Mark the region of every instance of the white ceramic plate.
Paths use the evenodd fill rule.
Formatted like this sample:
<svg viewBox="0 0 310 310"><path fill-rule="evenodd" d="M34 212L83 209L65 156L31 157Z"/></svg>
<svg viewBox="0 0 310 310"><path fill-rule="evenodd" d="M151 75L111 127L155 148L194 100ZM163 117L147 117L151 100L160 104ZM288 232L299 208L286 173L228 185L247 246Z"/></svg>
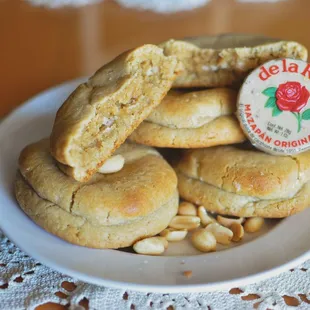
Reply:
<svg viewBox="0 0 310 310"><path fill-rule="evenodd" d="M56 111L63 101L81 80L65 84L47 91L30 100L16 110L0 124L0 226L11 240L27 253L43 263L61 272L88 282L113 287L121 287L135 290L169 292L200 291L226 289L260 280L275 275L300 263L309 257L310 239L310 210L281 221L269 221L259 235L250 235L241 243L229 248L221 247L218 252L203 254L199 253L192 248L188 241L171 244L165 256L157 257L146 256L115 250L96 250L72 245L46 232L30 220L20 209L14 197L13 190L13 184L16 172L18 156L23 147L30 143L49 135ZM183 275L184 270L192 270L192 277L188 278Z"/></svg>

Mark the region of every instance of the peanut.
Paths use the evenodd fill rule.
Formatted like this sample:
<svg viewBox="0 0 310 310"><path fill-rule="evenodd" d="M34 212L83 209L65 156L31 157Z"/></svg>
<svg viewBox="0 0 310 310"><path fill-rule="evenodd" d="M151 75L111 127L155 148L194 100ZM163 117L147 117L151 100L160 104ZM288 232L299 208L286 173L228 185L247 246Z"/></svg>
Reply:
<svg viewBox="0 0 310 310"><path fill-rule="evenodd" d="M226 217L219 215L217 217L217 221L222 225L229 228L233 223L237 223L242 224L244 222L244 218L240 217L242 218L232 218Z"/></svg>
<svg viewBox="0 0 310 310"><path fill-rule="evenodd" d="M207 252L216 251L216 239L214 235L210 232L205 229L198 229L192 233L191 239L193 246L197 249L202 252Z"/></svg>
<svg viewBox="0 0 310 310"><path fill-rule="evenodd" d="M196 216L197 214L197 210L196 206L191 203L187 202L183 202L179 204L178 214L181 215L189 215Z"/></svg>
<svg viewBox="0 0 310 310"><path fill-rule="evenodd" d="M244 230L249 233L253 233L259 231L263 225L264 223L264 218L258 217L254 217L252 218L248 218L245 222L244 226Z"/></svg>
<svg viewBox="0 0 310 310"><path fill-rule="evenodd" d="M99 173L106 174L114 173L119 171L123 168L125 161L124 157L121 155L114 155L105 161L104 163L98 170Z"/></svg>
<svg viewBox="0 0 310 310"><path fill-rule="evenodd" d="M168 228L164 230L160 233L161 236L166 238L167 241L172 242L179 241L183 240L186 236L188 232L186 231L188 230L176 230L169 228Z"/></svg>
<svg viewBox="0 0 310 310"><path fill-rule="evenodd" d="M230 244L231 240L233 236L233 232L229 229L217 223L210 223L205 229L213 234L216 239L217 242L221 244L226 245Z"/></svg>
<svg viewBox="0 0 310 310"><path fill-rule="evenodd" d="M216 221L215 220L213 217L209 216L205 208L203 207L205 206L199 206L198 209L198 216L200 217L202 225L205 226L206 226L211 223Z"/></svg>
<svg viewBox="0 0 310 310"><path fill-rule="evenodd" d="M168 246L168 243L166 239L162 237L151 237L140 240L133 245L133 248L136 253L148 255L159 255L163 253Z"/></svg>
<svg viewBox="0 0 310 310"><path fill-rule="evenodd" d="M239 223L234 223L229 227L230 229L233 233L232 241L234 242L238 242L243 238L244 234L244 230L243 226Z"/></svg>
<svg viewBox="0 0 310 310"><path fill-rule="evenodd" d="M169 225L169 227L176 229L180 229L191 230L196 228L199 227L200 223L200 218L196 216L180 216L176 215L171 221Z"/></svg>

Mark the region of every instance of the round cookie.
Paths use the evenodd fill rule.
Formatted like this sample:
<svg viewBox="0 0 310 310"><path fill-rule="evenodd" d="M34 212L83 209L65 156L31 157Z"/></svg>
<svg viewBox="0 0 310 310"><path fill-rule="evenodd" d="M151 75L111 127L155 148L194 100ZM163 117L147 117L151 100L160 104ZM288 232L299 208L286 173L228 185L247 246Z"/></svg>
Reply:
<svg viewBox="0 0 310 310"><path fill-rule="evenodd" d="M65 240L78 245L96 248L117 248L130 246L136 241L145 237L157 234L168 226L169 222L177 212L178 204L177 179L174 171L158 152L151 148L128 143L123 144L116 152L125 158L125 165L121 171L107 175L96 173L87 183L81 183L66 175L58 168L58 164L49 153L49 140L45 139L26 147L22 152L19 161L19 170L15 184L16 197L21 207L27 215L43 228Z"/></svg>
<svg viewBox="0 0 310 310"><path fill-rule="evenodd" d="M126 52L122 54L109 63L100 68L87 82L78 86L66 100L57 112L50 139L50 152L56 160L67 166L65 170L68 175L81 182L87 181L104 163L150 113L160 102L170 89L175 78L182 67L175 57L165 57L162 49L154 45L147 44Z"/></svg>
<svg viewBox="0 0 310 310"><path fill-rule="evenodd" d="M165 55L172 56L177 56L184 66L184 69L174 82L173 86L178 88L183 87L219 87L235 85L239 85L251 70L259 66L269 60L280 58L291 58L303 60L307 60L308 53L306 48L302 45L296 42L290 41L283 41L258 35L228 34L213 36L201 36L182 39L184 40L169 40L160 44L164 51Z"/></svg>
<svg viewBox="0 0 310 310"><path fill-rule="evenodd" d="M211 148L187 151L176 166L180 196L184 199L199 205L204 205L208 211L226 215L245 217L258 216L268 218L279 218L288 216L298 212L310 206L310 151L298 155L283 157L270 155L259 151L241 149L234 146L221 146Z"/></svg>
<svg viewBox="0 0 310 310"><path fill-rule="evenodd" d="M180 148L199 148L225 144L239 143L244 141L245 137L234 114L236 107L236 99L237 95L234 90L226 88L204 90L187 92L181 91L170 91L163 101L135 131L131 135L129 139L135 142L147 145L159 147Z"/></svg>

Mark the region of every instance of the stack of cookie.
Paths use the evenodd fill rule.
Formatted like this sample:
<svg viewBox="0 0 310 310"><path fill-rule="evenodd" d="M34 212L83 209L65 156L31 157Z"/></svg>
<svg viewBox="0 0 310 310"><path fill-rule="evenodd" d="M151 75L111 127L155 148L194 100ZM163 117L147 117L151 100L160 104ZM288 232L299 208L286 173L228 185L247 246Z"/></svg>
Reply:
<svg viewBox="0 0 310 310"><path fill-rule="evenodd" d="M235 116L237 95L237 90L244 78L250 71L266 61L277 58L287 57L306 60L307 56L307 51L300 43L281 41L259 36L235 35L223 35L214 37L200 37L179 41L171 40L161 44L165 54L177 56L183 65L184 69L174 83L173 87L179 89L170 91L163 101L138 128L129 138L135 142L157 147L180 148L200 148L244 142L246 139Z"/></svg>
<svg viewBox="0 0 310 310"><path fill-rule="evenodd" d="M221 214L242 217L251 217L255 216L273 218L285 217L302 210L310 205L309 193L310 179L310 151L291 157L274 156L260 152L246 142L235 146L224 146L228 144L242 143L246 139L235 116L237 96L236 90L250 70L271 59L284 57L307 60L307 50L300 44L293 42L279 41L257 36L237 36L225 35L218 37L203 37L180 41L171 40L161 45L166 55L176 55L183 63L185 69L173 85L183 89L170 91L161 103L129 138L133 141L156 147L181 148L188 148L175 168L178 176L178 185L180 197L197 205L202 205L209 211ZM202 90L193 90L192 87L209 88Z"/></svg>
<svg viewBox="0 0 310 310"><path fill-rule="evenodd" d="M308 51L296 42L277 41L262 37L229 36L195 38L182 41L171 40L158 46L145 45L123 54L97 71L86 83L80 85L65 102L57 113L51 136L26 147L21 153L15 189L18 202L24 211L37 223L48 231L72 243L95 248L119 248L134 245L137 252L147 254L158 254L164 251L167 241L185 238L188 230L198 228L201 222L204 226L212 222L209 231L215 235L218 228L205 211L242 217L284 217L303 209L310 204L310 152L292 157L278 157L262 153L250 147L235 115L238 88L245 77L251 70L268 60L284 57L306 60ZM156 149L151 147L188 149L173 169ZM179 206L179 195L185 200L201 206L197 209L191 204ZM197 245L198 249L208 251L215 248ZM161 233L162 237L157 237L149 244L151 237ZM231 220L219 217L223 223ZM178 218L177 213L186 217Z"/></svg>
<svg viewBox="0 0 310 310"><path fill-rule="evenodd" d="M23 210L38 224L48 231L69 242L84 246L98 248L115 248L126 247L143 238L157 234L166 228L177 211L179 199L176 173L154 148L124 142L133 131L161 101L171 87L180 67L176 57L164 55L162 49L153 45L145 45L123 54L97 71L87 82L80 85L69 97L57 112L51 136L26 147L21 153L19 161L19 169L15 186L16 197Z"/></svg>

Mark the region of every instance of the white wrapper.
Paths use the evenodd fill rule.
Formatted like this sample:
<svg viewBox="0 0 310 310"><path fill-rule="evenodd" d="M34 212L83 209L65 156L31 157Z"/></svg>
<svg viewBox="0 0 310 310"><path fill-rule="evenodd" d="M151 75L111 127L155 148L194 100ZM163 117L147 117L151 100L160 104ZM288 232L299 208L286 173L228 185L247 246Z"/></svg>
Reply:
<svg viewBox="0 0 310 310"><path fill-rule="evenodd" d="M310 149L310 102L309 98L310 82L310 65L304 61L289 59L279 59L270 61L251 72L244 82L240 90L237 102L237 116L244 132L255 147L265 152L276 155L290 155L299 153Z"/></svg>

